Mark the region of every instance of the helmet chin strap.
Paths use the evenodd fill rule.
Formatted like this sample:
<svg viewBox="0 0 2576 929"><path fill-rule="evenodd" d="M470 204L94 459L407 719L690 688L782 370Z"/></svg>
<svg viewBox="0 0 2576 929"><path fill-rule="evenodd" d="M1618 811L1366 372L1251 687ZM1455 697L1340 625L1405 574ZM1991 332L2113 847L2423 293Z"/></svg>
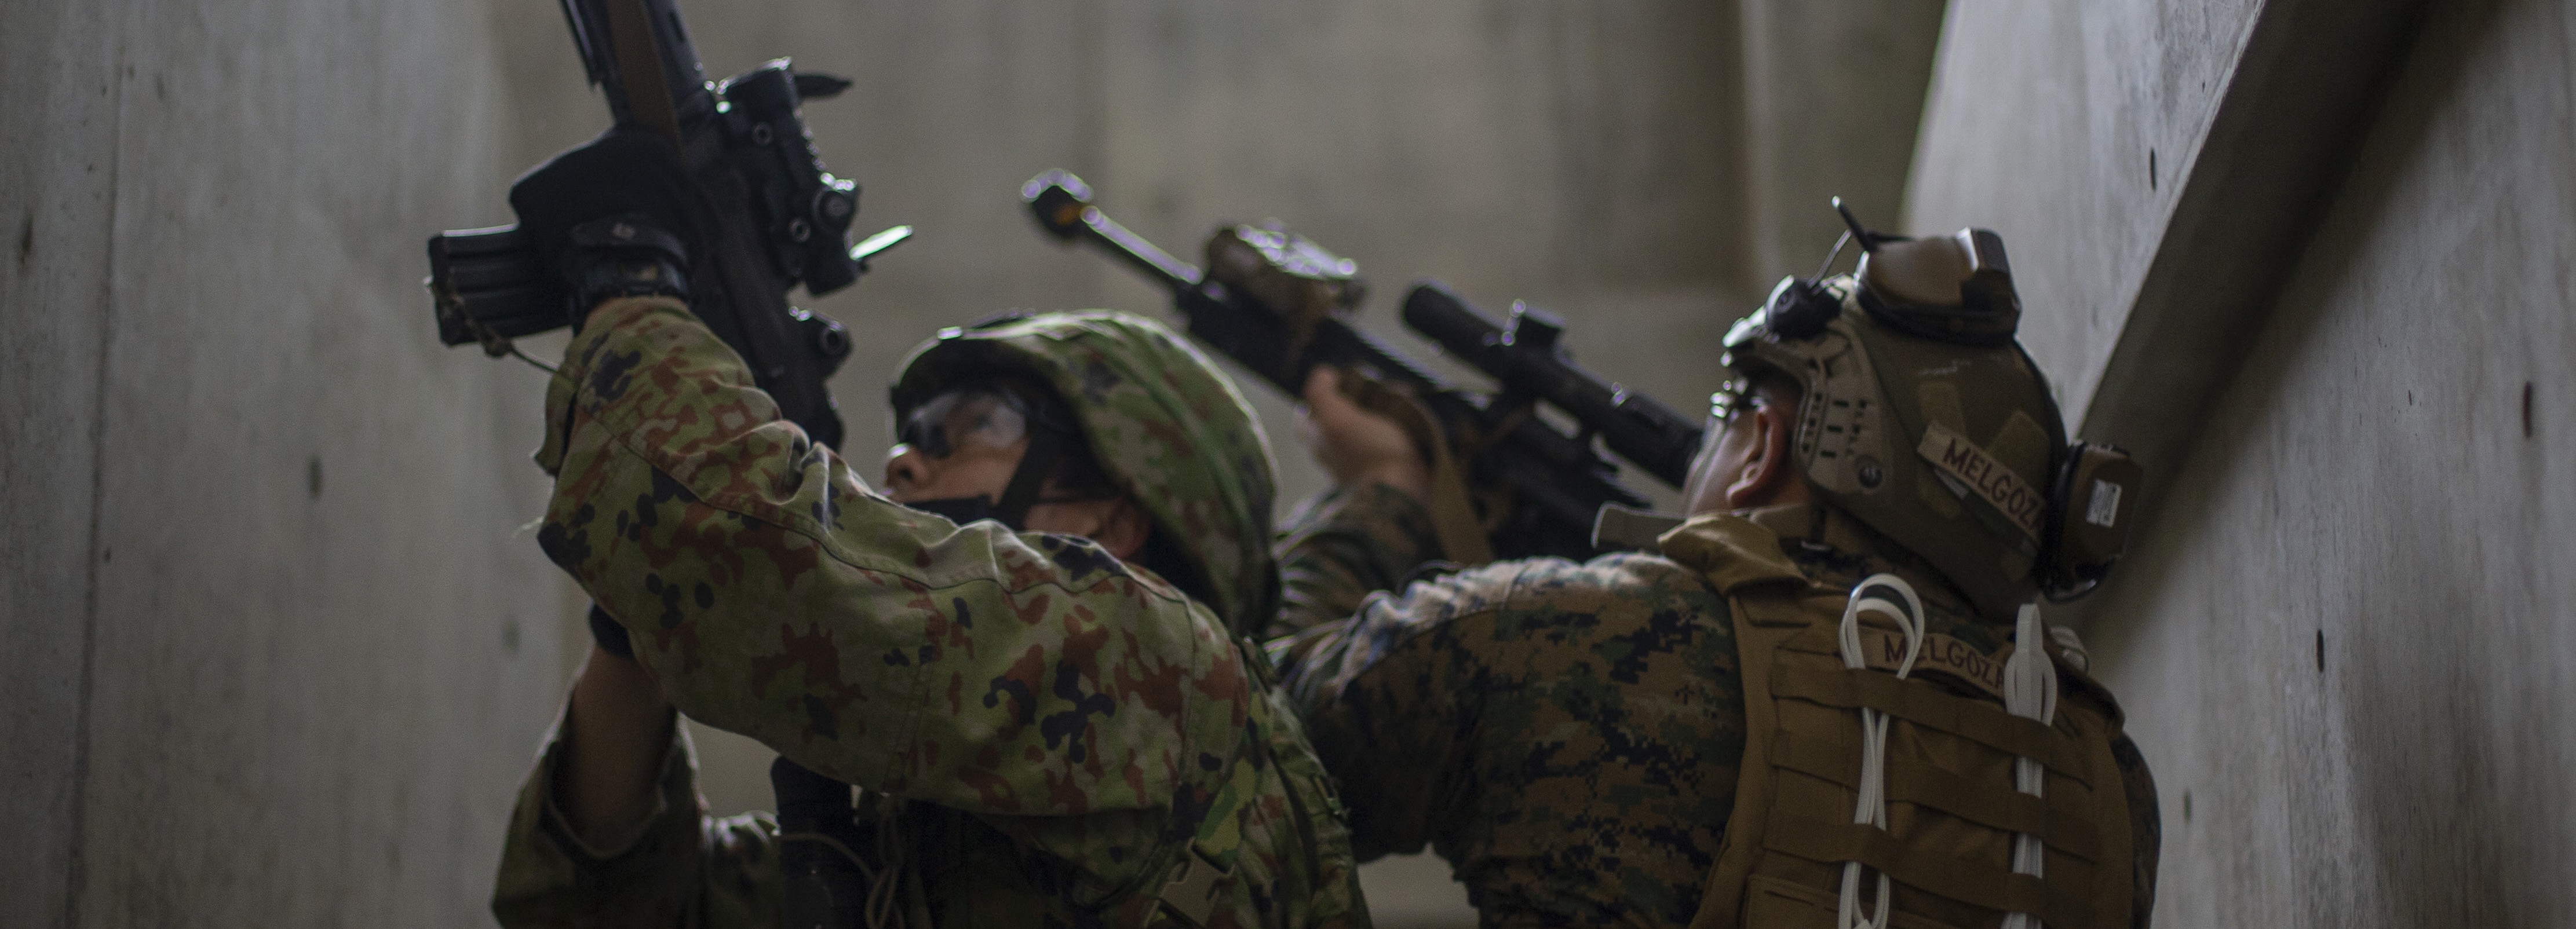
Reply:
<svg viewBox="0 0 2576 929"><path fill-rule="evenodd" d="M903 505L942 516L961 525L985 519L995 520L1014 531L1026 531L1026 520L1030 509L1037 503L1047 477L1054 472L1064 450L1064 438L1051 429L1031 429L1028 434L1028 445L998 503L986 494L912 501Z"/></svg>
<svg viewBox="0 0 2576 929"><path fill-rule="evenodd" d="M999 502L994 508L994 517L1016 530L1025 530L1027 514L1038 501L1047 477L1054 473L1062 456L1064 438L1051 429L1036 428L1029 431L1027 447Z"/></svg>

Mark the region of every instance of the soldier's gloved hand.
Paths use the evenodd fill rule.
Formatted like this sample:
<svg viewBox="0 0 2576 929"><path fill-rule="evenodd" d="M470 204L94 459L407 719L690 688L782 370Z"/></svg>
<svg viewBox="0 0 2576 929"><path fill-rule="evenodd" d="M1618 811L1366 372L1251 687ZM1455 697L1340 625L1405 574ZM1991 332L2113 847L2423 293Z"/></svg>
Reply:
<svg viewBox="0 0 2576 929"><path fill-rule="evenodd" d="M541 263L561 281L568 298L569 321L577 330L593 307L615 297L660 294L688 300L691 262L702 253L703 231L713 227L704 200L670 142L643 131L614 129L589 143L558 155L517 180L509 196L524 236L538 249Z"/></svg>
<svg viewBox="0 0 2576 929"><path fill-rule="evenodd" d="M1395 421L1359 406L1341 390L1338 371L1319 365L1306 382L1298 418L1299 430L1319 464L1341 487L1359 487L1379 482L1428 502L1431 496L1431 468L1404 427Z"/></svg>

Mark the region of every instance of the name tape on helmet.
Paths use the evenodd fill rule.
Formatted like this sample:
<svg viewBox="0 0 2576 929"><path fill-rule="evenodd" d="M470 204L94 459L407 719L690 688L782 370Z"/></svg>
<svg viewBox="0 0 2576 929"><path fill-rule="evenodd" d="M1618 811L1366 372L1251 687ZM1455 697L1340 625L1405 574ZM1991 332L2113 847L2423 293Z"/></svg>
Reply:
<svg viewBox="0 0 2576 929"><path fill-rule="evenodd" d="M1935 467L1982 498L2034 539L2039 537L2039 524L2045 501L2041 493L2009 467L1964 437L1937 423L1929 423L1917 452Z"/></svg>

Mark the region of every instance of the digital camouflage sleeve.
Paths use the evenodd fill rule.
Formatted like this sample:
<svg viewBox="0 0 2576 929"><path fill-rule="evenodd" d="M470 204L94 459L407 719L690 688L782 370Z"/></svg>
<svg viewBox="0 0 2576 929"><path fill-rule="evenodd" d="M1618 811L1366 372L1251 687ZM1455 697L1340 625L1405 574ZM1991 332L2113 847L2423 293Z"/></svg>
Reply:
<svg viewBox="0 0 2576 929"><path fill-rule="evenodd" d="M1679 925L1691 919L1732 806L1744 735L1734 639L1724 604L1690 572L1659 557L1616 555L1581 564L1555 559L1503 562L1411 585L1400 597L1373 597L1351 621L1312 628L1287 645L1284 673L1325 766L1340 779L1360 860L1433 846L1453 867L1489 926Z"/></svg>
<svg viewBox="0 0 2576 929"><path fill-rule="evenodd" d="M955 524L874 495L843 461L782 420L736 356L673 300L643 297L604 304L572 344L549 390L549 435L538 459L558 480L538 541L631 634L635 655L681 713L753 737L809 768L892 798L955 812L1010 847L988 888L968 873L945 887L954 916L1037 898L1046 923L1143 925L1156 913L1154 892L1194 845L1233 875L1210 926L1366 924L1337 810L1287 710L1212 612L1081 538ZM764 821L700 823L682 755L666 771L663 813L627 857L566 847L545 825L546 765L529 782L505 857L504 887L533 914L577 911L561 902L630 894L674 901L661 912L746 913L766 898L714 905L733 876L766 867ZM745 916L749 925L774 925L773 914Z"/></svg>
<svg viewBox="0 0 2576 929"><path fill-rule="evenodd" d="M1279 556L1290 571L1292 609L1300 598L1321 613L1354 602L1356 615L1339 622L1290 621L1309 628L1270 647L1319 756L1340 781L1351 812L1354 848L1361 860L1433 847L1465 885L1486 926L1684 925L1695 915L1733 807L1746 733L1739 656L1728 607L1698 571L1653 554L1614 554L1580 564L1558 559L1501 562L1374 594L1359 587L1416 570L1391 553L1430 551L1429 529L1408 521L1403 494L1380 487L1371 496L1336 492L1303 509ZM1891 566L1857 533L1835 533L1822 546L1783 546L1803 572L1843 587ZM2140 858L2140 901L2151 900L2157 839L2153 786L2133 743L2115 743L2130 794ZM1809 507L1758 512L1793 538L1813 523Z"/></svg>
<svg viewBox="0 0 2576 929"><path fill-rule="evenodd" d="M1335 487L1302 503L1290 517L1278 549L1284 592L1278 617L1264 632L1265 641L1352 616L1372 592L1397 590L1441 555L1428 510L1411 495L1380 483L1357 487Z"/></svg>

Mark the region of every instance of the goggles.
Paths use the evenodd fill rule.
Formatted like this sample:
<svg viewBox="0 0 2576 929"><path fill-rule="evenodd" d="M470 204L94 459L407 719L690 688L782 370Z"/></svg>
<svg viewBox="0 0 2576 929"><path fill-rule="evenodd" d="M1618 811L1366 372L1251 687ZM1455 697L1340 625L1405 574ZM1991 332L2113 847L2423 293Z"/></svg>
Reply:
<svg viewBox="0 0 2576 929"><path fill-rule="evenodd" d="M999 501L987 495L909 501L906 506L941 515L960 525L993 518L1014 530L1024 529L1030 506L1042 503L1072 503L1115 499L1121 494L1093 468L1078 469L1074 487L1049 498L1040 492L1069 456L1084 456L1081 432L1068 412L1051 397L1039 399L1005 386L975 386L943 392L917 406L901 420L896 431L899 448L909 448L935 459L944 459L970 447L1006 452L1026 441L1026 448Z"/></svg>
<svg viewBox="0 0 2576 929"><path fill-rule="evenodd" d="M1743 411L1759 404L1759 397L1752 391L1750 380L1743 378L1737 378L1727 382L1710 395L1709 428L1705 431L1712 435L1729 425L1736 416Z"/></svg>
<svg viewBox="0 0 2576 929"><path fill-rule="evenodd" d="M1078 433L1070 419L1047 403L1035 401L1007 388L973 387L943 392L918 406L902 420L897 429L896 441L935 459L944 459L971 445L998 451L1007 451L1029 436L1032 426L1068 436Z"/></svg>

